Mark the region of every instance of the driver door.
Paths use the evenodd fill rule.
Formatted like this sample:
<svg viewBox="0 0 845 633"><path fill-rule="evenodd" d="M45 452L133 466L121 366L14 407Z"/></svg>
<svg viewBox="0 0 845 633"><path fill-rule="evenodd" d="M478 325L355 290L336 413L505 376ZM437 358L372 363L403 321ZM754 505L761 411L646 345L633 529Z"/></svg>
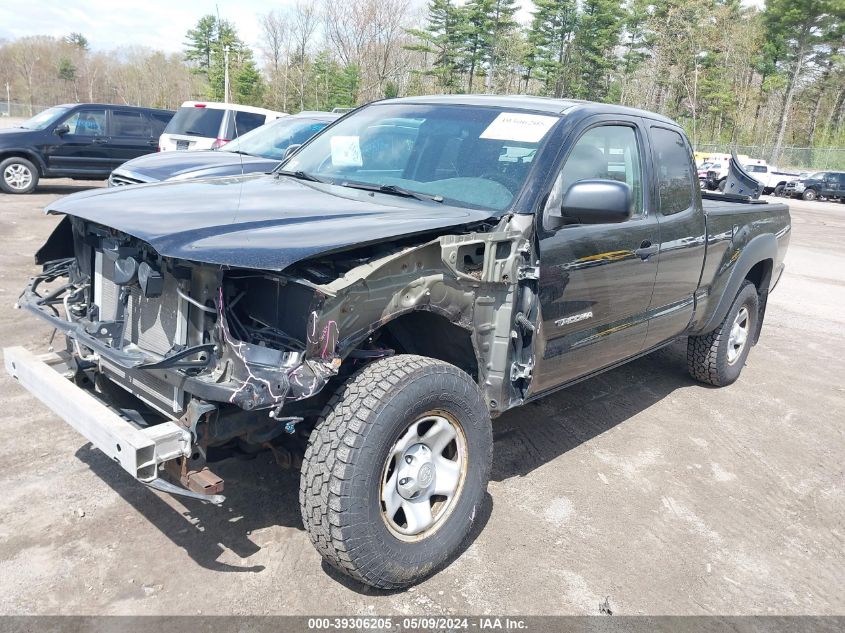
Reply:
<svg viewBox="0 0 845 633"><path fill-rule="evenodd" d="M592 118L576 135L576 140L562 163L538 226L540 271L539 275L540 329L531 392L538 393L561 385L635 355L643 350L648 326L648 313L657 271L659 231L655 216L650 211L649 188L645 177L648 152L647 138L643 132L639 117ZM549 231L546 216L555 205L560 206L565 191L576 181L595 178L621 180L631 187L634 203L632 217L623 223L582 225L572 224Z"/></svg>
<svg viewBox="0 0 845 633"><path fill-rule="evenodd" d="M80 108L56 125L56 130L66 125L68 129L66 133L56 136L55 143L47 155L48 168L53 171L82 176L106 176L110 173L112 166L107 147L108 142L106 109L102 108Z"/></svg>

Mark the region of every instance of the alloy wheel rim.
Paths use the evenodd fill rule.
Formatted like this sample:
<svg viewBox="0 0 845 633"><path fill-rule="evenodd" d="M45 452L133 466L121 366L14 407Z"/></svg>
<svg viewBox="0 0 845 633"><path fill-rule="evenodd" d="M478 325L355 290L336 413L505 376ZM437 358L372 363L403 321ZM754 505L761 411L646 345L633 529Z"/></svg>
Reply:
<svg viewBox="0 0 845 633"><path fill-rule="evenodd" d="M441 526L454 508L463 488L467 469L467 449L465 435L459 423L448 412L432 411L421 416L407 426L389 451L382 471L380 495L380 508L382 517L389 530L400 540L415 541L428 537Z"/></svg>
<svg viewBox="0 0 845 633"><path fill-rule="evenodd" d="M12 188L18 190L26 189L32 182L32 173L27 167L21 164L12 163L5 168L3 176L6 183Z"/></svg>
<svg viewBox="0 0 845 633"><path fill-rule="evenodd" d="M737 314L731 328L728 343L727 356L728 364L734 365L741 356L747 341L750 328L750 314L746 306L743 306Z"/></svg>

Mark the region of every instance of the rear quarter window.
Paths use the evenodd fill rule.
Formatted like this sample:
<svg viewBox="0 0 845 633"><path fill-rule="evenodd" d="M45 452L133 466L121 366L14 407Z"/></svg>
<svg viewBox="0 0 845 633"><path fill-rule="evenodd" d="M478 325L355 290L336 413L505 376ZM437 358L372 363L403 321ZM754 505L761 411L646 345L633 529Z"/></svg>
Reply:
<svg viewBox="0 0 845 633"><path fill-rule="evenodd" d="M664 128L652 127L650 135L658 190L658 199L660 212L665 215L669 215L681 212L692 207L693 203L692 183L693 179L692 164L692 155L682 136L678 132Z"/></svg>
<svg viewBox="0 0 845 633"><path fill-rule="evenodd" d="M165 133L172 134L194 136L209 138L217 138L221 127L225 112L224 110L208 108L181 107L170 121L165 129Z"/></svg>
<svg viewBox="0 0 845 633"><path fill-rule="evenodd" d="M152 128L147 118L141 111L119 110L112 110L112 133L116 136L138 138L150 138L152 135Z"/></svg>
<svg viewBox="0 0 845 633"><path fill-rule="evenodd" d="M148 112L147 114L152 126L153 136L157 138L159 136L164 132L168 124L173 117L173 114L162 112Z"/></svg>
<svg viewBox="0 0 845 633"><path fill-rule="evenodd" d="M234 112L235 126L235 130L232 139L263 125L266 121L266 115L247 112Z"/></svg>

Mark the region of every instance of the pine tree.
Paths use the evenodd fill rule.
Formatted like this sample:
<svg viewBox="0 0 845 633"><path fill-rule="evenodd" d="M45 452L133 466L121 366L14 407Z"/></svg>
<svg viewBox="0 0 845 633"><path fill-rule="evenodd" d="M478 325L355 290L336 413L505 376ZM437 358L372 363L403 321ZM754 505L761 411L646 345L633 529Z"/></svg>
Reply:
<svg viewBox="0 0 845 633"><path fill-rule="evenodd" d="M648 50L653 42L653 38L647 27L649 18L650 0L630 0L627 5L623 21L623 39L622 71L619 101L623 105L627 104L630 92L629 82L636 71L648 56Z"/></svg>
<svg viewBox="0 0 845 633"><path fill-rule="evenodd" d="M254 105L260 105L264 90L264 84L261 75L251 55L244 59L234 75L233 88L233 99L236 103Z"/></svg>
<svg viewBox="0 0 845 633"><path fill-rule="evenodd" d="M609 71L616 66L617 60L614 55L614 49L618 45L622 24L620 17L622 13L618 0L584 0L577 30L574 40L575 84L573 88L573 96L593 100L606 100L610 85L609 78Z"/></svg>
<svg viewBox="0 0 845 633"><path fill-rule="evenodd" d="M765 16L766 36L773 43L769 47L782 55L775 65L783 73L786 83L774 147L769 162L777 163L783 142L794 97L808 67L819 63L819 58L842 46L840 24L845 18L845 2L841 0L769 0Z"/></svg>
<svg viewBox="0 0 845 633"><path fill-rule="evenodd" d="M64 38L65 42L72 45L79 49L84 51L88 51L90 47L88 39L81 33L77 32L73 32Z"/></svg>
<svg viewBox="0 0 845 633"><path fill-rule="evenodd" d="M467 92L474 93L474 79L482 63L486 59L489 46L491 25L489 19L493 0L470 0L459 10L462 14L463 18L460 23L461 27L462 43L461 52L464 65L468 70Z"/></svg>
<svg viewBox="0 0 845 633"><path fill-rule="evenodd" d="M461 24L463 16L460 10L449 0L432 0L428 6L427 29L411 29L407 32L418 39L418 43L407 45L406 49L420 52L433 56L430 70L425 73L434 77L437 84L442 91L450 93L457 91L460 68L458 53L461 44L460 40L463 30Z"/></svg>
<svg viewBox="0 0 845 633"><path fill-rule="evenodd" d="M217 36L217 18L212 15L207 15L199 19L196 27L187 31L185 44L186 48L185 56L186 60L195 64L198 73L204 74L206 78L210 80L210 73L212 65L212 57Z"/></svg>
<svg viewBox="0 0 845 633"><path fill-rule="evenodd" d="M529 47L525 58L526 74L530 76L532 70L536 70L536 77L544 83L544 94L560 97L568 92L569 82L567 67L571 51L571 47L577 24L577 0L535 0L535 5L529 38Z"/></svg>
<svg viewBox="0 0 845 633"><path fill-rule="evenodd" d="M489 66L491 77L497 72L507 53L510 38L518 25L514 17L518 8L517 0L493 0L487 17L488 33L484 43L486 55L486 60Z"/></svg>
<svg viewBox="0 0 845 633"><path fill-rule="evenodd" d="M209 15L201 18L194 29L190 29L187 33L185 59L195 64L194 71L199 74L204 75L208 83L207 93L210 99L220 101L230 98L237 103L252 104L260 103L263 92L263 81L253 58L252 50L239 38L236 28L230 21ZM230 95L225 95L226 52L227 47L229 52L229 59Z"/></svg>

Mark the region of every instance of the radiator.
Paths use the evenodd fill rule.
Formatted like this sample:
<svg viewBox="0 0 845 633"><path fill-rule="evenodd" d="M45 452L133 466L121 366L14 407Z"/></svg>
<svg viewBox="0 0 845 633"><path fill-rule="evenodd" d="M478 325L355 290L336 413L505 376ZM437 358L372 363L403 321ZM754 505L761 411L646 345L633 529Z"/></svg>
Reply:
<svg viewBox="0 0 845 633"><path fill-rule="evenodd" d="M165 273L163 291L160 297L152 298L144 297L137 286L133 286L126 307L126 325L123 343L133 343L142 349L160 355L168 353L174 345L185 345L187 338L188 303L178 295L179 281L171 275ZM99 307L100 320L108 321L116 319L120 291L120 287L113 283L114 262L97 251L95 261L95 304Z"/></svg>

